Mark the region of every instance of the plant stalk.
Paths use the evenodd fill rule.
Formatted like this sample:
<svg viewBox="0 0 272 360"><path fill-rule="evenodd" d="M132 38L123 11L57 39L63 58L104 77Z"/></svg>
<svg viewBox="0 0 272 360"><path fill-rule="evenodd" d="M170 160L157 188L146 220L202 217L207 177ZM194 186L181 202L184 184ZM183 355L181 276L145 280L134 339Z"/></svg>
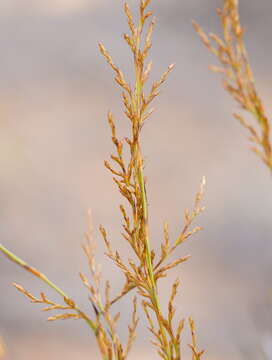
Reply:
<svg viewBox="0 0 272 360"><path fill-rule="evenodd" d="M36 269L30 266L23 260L9 250L1 244L0 245L0 251L10 260L23 268L37 277L45 283L50 287L62 297L66 299L70 299L70 297L61 289L54 283L43 274L41 273ZM96 324L84 314L76 304L74 308L77 313L83 318L88 325L93 331L96 335L98 329L97 328Z"/></svg>

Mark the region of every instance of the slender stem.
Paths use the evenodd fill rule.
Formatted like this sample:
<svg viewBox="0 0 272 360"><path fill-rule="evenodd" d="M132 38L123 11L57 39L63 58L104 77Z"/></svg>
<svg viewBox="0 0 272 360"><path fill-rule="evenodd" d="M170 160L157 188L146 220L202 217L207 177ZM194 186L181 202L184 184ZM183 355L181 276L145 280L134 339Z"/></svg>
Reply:
<svg viewBox="0 0 272 360"><path fill-rule="evenodd" d="M152 262L150 242L149 236L148 217L148 204L145 183L143 167L143 159L140 148L139 139L138 140L135 146L135 151L137 156L136 167L137 165L136 171L141 195L143 215L143 222L145 239L146 253L146 261L150 284L150 288L151 300L155 310L156 316L158 323L163 339L168 359L170 360L171 356L168 342L164 327L161 320L162 318L157 292L157 287L154 275L154 271ZM135 87L134 110L137 115L137 120L140 126L142 125L141 110L141 100L143 87L142 80L142 68L139 66L137 58L140 44L140 32L138 29L138 36L136 41L136 45L137 49L135 57L135 62L136 78Z"/></svg>
<svg viewBox="0 0 272 360"><path fill-rule="evenodd" d="M143 168L143 159L140 148L139 142L137 142L135 151L137 155L137 173L138 181L141 193L143 214L144 218L144 231L146 243L146 258L148 270L151 282L153 295L155 295L156 291L156 283L154 277L153 268L151 258L151 251L149 238L148 219L148 204L147 200L145 184ZM142 81L142 70L139 65L137 58L139 50L140 42L140 30L139 28L137 37L136 44L137 49L135 57L135 63L136 75L135 90L134 109L137 114L137 120L140 126L142 125L141 110L141 97L143 88Z"/></svg>
<svg viewBox="0 0 272 360"><path fill-rule="evenodd" d="M148 208L146 192L144 180L144 176L142 163L142 159L139 147L138 149L139 164L138 171L138 178L141 194L143 211L144 221L145 244L146 246L146 256L147 266L151 282L152 289L154 294L156 293L156 284L154 276L153 267L151 257L151 252L149 236L148 217Z"/></svg>
<svg viewBox="0 0 272 360"><path fill-rule="evenodd" d="M43 274L42 274L37 270L32 267L31 267L24 261L10 251L1 244L0 245L0 250L11 260L24 268L29 271L33 274L41 279L45 282L53 289L63 297L69 298L68 297L59 287L58 287Z"/></svg>
<svg viewBox="0 0 272 360"><path fill-rule="evenodd" d="M140 158L141 164L138 169L138 178L141 192L144 220L145 246L146 244L146 257L148 272L150 278L151 286L151 297L153 305L154 306L157 319L167 352L168 359L171 359L170 351L168 342L164 327L161 320L162 318L157 292L157 288L154 276L154 271L152 262L151 257L151 253L149 236L148 219L148 208L146 192L144 181L144 178L142 162L142 158ZM141 156L139 150L138 154Z"/></svg>
<svg viewBox="0 0 272 360"><path fill-rule="evenodd" d="M0 251L5 255L13 262L22 267L29 272L40 279L44 282L55 291L62 297L66 299L70 299L70 297L61 289L44 275L34 268L30 266L23 260L17 256L1 244L0 245ZM81 316L92 330L96 333L97 331L97 327L95 323L90 319L87 317L85 313L80 310L76 304L74 306L75 311Z"/></svg>

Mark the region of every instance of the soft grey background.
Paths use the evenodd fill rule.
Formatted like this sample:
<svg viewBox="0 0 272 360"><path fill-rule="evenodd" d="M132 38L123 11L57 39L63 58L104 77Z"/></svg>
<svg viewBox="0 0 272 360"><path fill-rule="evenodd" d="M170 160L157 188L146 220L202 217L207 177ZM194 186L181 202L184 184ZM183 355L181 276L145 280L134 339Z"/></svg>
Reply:
<svg viewBox="0 0 272 360"><path fill-rule="evenodd" d="M78 278L78 271L87 269L80 246L87 226L87 208L92 209L98 251L97 258L102 265L104 277L110 280L114 292L119 290L123 279L103 256L103 245L97 231L98 224L103 223L108 230L115 246L127 250L121 243L118 207L119 196L102 162L112 150L106 119L107 110L111 109L117 116L120 133L124 134L126 123L120 112L119 89L113 84L111 72L98 52L97 41L103 41L117 63L128 73L132 59L120 35L127 30L121 0L0 0L0 111L1 115L0 148L0 241L45 273L88 309L87 295ZM192 29L191 20L196 19L206 30L219 31L214 9L222 4L223 0L154 0L152 5L158 21L154 37L152 55L155 80L169 63L176 62L176 67L156 104L156 113L144 128L144 147L150 206L152 238L155 248L162 237L162 222L168 220L173 238L182 226L183 208L191 206L203 174L207 176L206 211L197 222L206 229L178 250L180 255L190 253L193 258L170 276L173 281L179 275L183 283L177 302L177 314L181 317L193 316L196 322L200 345L207 350L207 359L272 359L271 210L271 174L249 150L246 132L230 115L237 108L221 88L219 78L206 69L214 60L203 47ZM50 324L45 321L46 315L16 292L10 283L17 281L36 294L43 289L50 295L55 296L35 279L1 256L0 263L0 334L7 346L6 360L45 359L99 359L93 338L83 323L69 321ZM270 0L243 0L241 4L242 19L248 31L246 38L259 90L269 115L271 111L271 32L272 4ZM147 340L150 336L141 324L138 339L131 354L131 359L157 359ZM125 337L130 311L130 297L122 301L116 310L122 309L121 336ZM163 295L168 293L169 281L164 281L161 288ZM188 339L185 333L184 344L186 356ZM135 8L136 0L129 2Z"/></svg>

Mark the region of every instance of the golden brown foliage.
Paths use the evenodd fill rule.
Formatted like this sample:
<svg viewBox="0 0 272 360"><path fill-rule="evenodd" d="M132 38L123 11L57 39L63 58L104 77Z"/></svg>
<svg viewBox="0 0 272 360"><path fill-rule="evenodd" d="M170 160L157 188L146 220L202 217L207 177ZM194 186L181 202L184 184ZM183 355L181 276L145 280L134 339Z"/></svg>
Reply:
<svg viewBox="0 0 272 360"><path fill-rule="evenodd" d="M255 124L247 121L244 116L236 113L233 115L250 132L250 141L254 143L252 149L272 171L272 150L270 128L270 123L265 112L263 105L256 88L244 41L244 37L245 31L240 22L239 9L239 0L224 0L224 5L223 9L218 9L217 13L220 19L223 32L222 38L213 33L207 35L197 23L193 23L194 27L204 44L219 60L220 66L210 66L211 70L222 74L223 78L223 85L226 90L236 101L242 108L253 116L255 120Z"/></svg>

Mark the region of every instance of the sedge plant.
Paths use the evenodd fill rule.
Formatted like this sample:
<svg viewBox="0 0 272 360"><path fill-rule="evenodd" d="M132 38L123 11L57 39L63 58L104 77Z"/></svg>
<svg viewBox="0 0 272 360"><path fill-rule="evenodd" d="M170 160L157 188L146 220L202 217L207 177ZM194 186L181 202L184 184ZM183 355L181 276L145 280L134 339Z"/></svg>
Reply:
<svg viewBox="0 0 272 360"><path fill-rule="evenodd" d="M153 113L151 105L174 66L170 65L158 81L152 83L149 91L145 90L152 68L152 62L148 60L155 21L149 7L152 0L140 0L138 20L136 24L128 4L123 5L130 33L123 36L131 52L134 81L132 85L127 81L123 73L115 63L103 44L99 43L100 52L114 72L114 80L121 89L124 114L130 125L130 132L124 140L118 138L115 119L112 113L108 112L108 119L114 151L109 161L105 161L105 166L110 172L121 195L120 213L122 218L122 238L129 246L135 260L123 259L119 250L115 250L109 239L105 228L100 225L100 231L106 247L106 254L123 274L125 281L120 293L112 298L110 294L110 285L108 281L102 291L100 270L95 260L91 225L86 235L86 242L83 248L88 260L91 276L90 280L84 273L79 276L88 291L93 310L93 315L88 314L63 290L39 271L28 264L1 244L0 249L9 259L37 277L55 291L61 297L59 302L50 299L42 292L39 297L35 296L18 284L13 285L32 302L44 305L43 311L61 311L49 317L49 321L61 319L82 319L94 334L103 360L123 360L127 358L136 334L136 328L139 320L137 316L137 301L135 296L132 305L132 319L128 329L128 339L126 344L121 343L116 325L120 315L113 312L114 305L122 298L132 291L136 294L144 310L148 327L153 336L152 341L160 357L165 360L181 360L181 342L184 320L175 318L174 300L179 286L179 280L174 281L169 298L167 312L163 313L160 301L159 281L168 275L170 270L187 261L188 256L182 257L176 256L176 249L202 228L192 226L194 220L204 209L201 204L205 179L201 182L201 187L195 198L193 211L186 210L184 214L184 225L174 241L169 238L168 224L164 224L164 234L159 254L152 247L152 238L149 228L149 216L147 188L144 172L144 159L141 138L143 126ZM204 352L197 349L194 321L189 317L189 327L191 331L192 341L190 345L193 360L199 360Z"/></svg>
<svg viewBox="0 0 272 360"><path fill-rule="evenodd" d="M199 35L203 43L210 52L215 55L220 65L210 66L212 71L222 74L223 80L223 86L225 89L244 111L245 115L234 113L233 116L249 131L252 144L251 148L271 171L272 169L272 149L270 123L255 84L253 73L249 60L244 40L245 30L241 24L239 10L239 0L224 0L224 4L222 9L217 9L217 13L220 19L222 30L222 35L221 37L213 33L207 35L198 23L193 22L194 28ZM251 115L253 121L246 120L246 112Z"/></svg>

